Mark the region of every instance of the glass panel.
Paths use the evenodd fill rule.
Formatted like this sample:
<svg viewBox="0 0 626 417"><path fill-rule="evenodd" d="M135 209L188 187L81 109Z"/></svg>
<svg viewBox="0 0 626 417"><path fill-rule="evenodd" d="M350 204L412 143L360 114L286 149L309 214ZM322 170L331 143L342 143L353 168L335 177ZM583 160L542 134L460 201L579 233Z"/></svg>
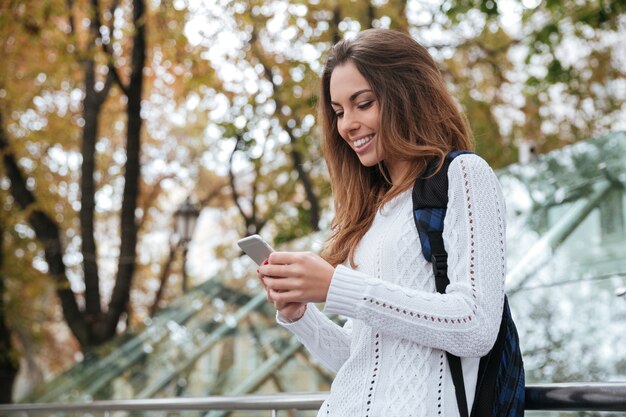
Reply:
<svg viewBox="0 0 626 417"><path fill-rule="evenodd" d="M524 281L522 289L510 295L511 305L523 348L528 382L541 383L575 381L601 381L624 380L626 373L626 299L616 296L616 290L626 284L626 235L624 231L625 206L623 192L615 179L626 180L626 134L619 133L572 146L541 157L536 163L529 166L512 166L499 173L507 201L509 220L509 270L541 239L550 242L539 254L545 255L545 262ZM547 239L564 219L592 199L600 184L607 184L609 189L593 206L589 212L572 224L563 241Z"/></svg>
<svg viewBox="0 0 626 417"><path fill-rule="evenodd" d="M612 240L624 242L620 240L624 235L624 195L623 190L616 188L600 206L600 215L602 239L607 242Z"/></svg>

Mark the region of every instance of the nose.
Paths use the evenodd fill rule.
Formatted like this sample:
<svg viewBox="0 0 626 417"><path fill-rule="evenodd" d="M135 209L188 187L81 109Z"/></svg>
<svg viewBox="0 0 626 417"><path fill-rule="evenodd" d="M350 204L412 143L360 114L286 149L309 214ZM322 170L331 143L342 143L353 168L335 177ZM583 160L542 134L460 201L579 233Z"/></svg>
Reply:
<svg viewBox="0 0 626 417"><path fill-rule="evenodd" d="M344 111L343 117L339 122L338 130L341 136L345 138L349 138L351 132L358 130L360 126L360 122L354 113L350 111Z"/></svg>

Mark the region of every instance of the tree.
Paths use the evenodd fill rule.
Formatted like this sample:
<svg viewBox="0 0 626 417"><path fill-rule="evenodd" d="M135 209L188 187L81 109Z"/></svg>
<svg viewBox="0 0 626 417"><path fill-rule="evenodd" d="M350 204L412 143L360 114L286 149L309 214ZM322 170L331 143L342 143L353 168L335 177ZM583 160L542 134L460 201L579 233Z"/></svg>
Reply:
<svg viewBox="0 0 626 417"><path fill-rule="evenodd" d="M467 113L476 137L478 151L497 167L517 161L517 144L532 139L543 152L611 131L623 115L620 103L624 98L614 86L624 74L618 58L618 39L623 30L619 23L626 9L622 1L585 1L566 7L559 1L535 2L534 6L524 2L511 4L506 11L493 1L450 0L442 3L439 16L433 15L432 24L444 30L449 41L435 44L437 55L443 58L444 72L452 82Z"/></svg>
<svg viewBox="0 0 626 417"><path fill-rule="evenodd" d="M80 307L69 282L63 257L65 252L59 225L49 213L39 207L37 196L27 185L27 180L11 148L3 126L0 144L3 152L6 174L11 182L11 194L21 209L29 211L28 222L42 246L48 267L48 273L54 280L67 324L83 349L87 351L114 336L120 319L127 308L135 262L135 250L137 239L137 224L135 216L138 197L140 138L142 123L140 116L145 56L145 7L142 0L135 0L132 5L132 35L128 83L123 83L107 39L102 38L99 1L93 0L87 9L89 29L86 33L79 33L76 19L80 12L72 2L68 2L70 15L69 24L69 35L78 42L83 35L86 39L84 50L77 48L83 68L84 80L82 110L83 119L81 156L82 160L80 222L85 287L84 308ZM116 282L107 311L102 312L94 233L95 191L94 180L96 144L103 105L114 83L120 88L126 97L126 157L123 199L120 218L121 228L121 243ZM103 85L99 88L97 61L99 54L103 54L108 63ZM109 33L113 32L113 16L119 9L115 1L111 7ZM0 125L4 124L0 113Z"/></svg>
<svg viewBox="0 0 626 417"><path fill-rule="evenodd" d="M37 297L46 290L31 280L31 275L52 277L64 318L83 351L87 354L123 329L143 321L153 301L153 282L159 271L153 257L162 256L152 238L163 230L161 219L172 215L168 194L184 185L186 173L174 165L196 169L200 138L178 147L177 139L194 133L191 124L180 130L175 123L163 123L165 116L185 105L189 95L212 85L212 70L187 41L183 33L186 13L165 1L160 8L144 10L144 2L92 1L45 1L27 7L17 2L3 3L0 15L1 51L6 63L0 70L0 170L2 191L7 191L3 214L12 244L5 245L8 282L20 283L9 288L9 298L19 297L15 288L36 287ZM20 339L44 342L44 338L27 334L17 318L25 317L13 303L8 327L19 330ZM76 360L74 341L63 340L68 352L50 357L50 362ZM58 318L58 303L44 303L41 308L50 310L45 317ZM33 342L21 345L21 353L38 354ZM145 177L139 176L140 150L151 158L143 157ZM145 26L169 29L147 33ZM143 248L138 259L135 247ZM211 200L204 193L197 193L203 199ZM221 185L219 176L210 180ZM57 348L47 342L48 350ZM158 163L167 161L163 170ZM130 308L131 297L136 305Z"/></svg>

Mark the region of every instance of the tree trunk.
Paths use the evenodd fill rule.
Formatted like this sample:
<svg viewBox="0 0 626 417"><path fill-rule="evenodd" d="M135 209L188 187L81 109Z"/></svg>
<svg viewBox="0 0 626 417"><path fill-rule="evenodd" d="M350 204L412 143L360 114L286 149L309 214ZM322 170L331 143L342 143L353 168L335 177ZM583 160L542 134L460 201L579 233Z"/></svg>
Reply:
<svg viewBox="0 0 626 417"><path fill-rule="evenodd" d="M97 249L95 241L94 228L95 200L96 189L94 180L96 143L99 129L99 119L103 104L117 75L116 70L113 65L109 65L109 70L104 87L100 92L96 91L95 53L98 41L102 41L100 30L99 4L98 0L91 0L91 10L89 34L89 46L83 62L85 77L85 96L83 102L83 116L85 123L83 130L81 154L82 158L81 177L81 203L80 216L84 279L85 283L85 310L87 321L91 323L97 322L101 317L102 310L99 286L99 276L97 260ZM112 10L114 14L115 5Z"/></svg>
<svg viewBox="0 0 626 417"><path fill-rule="evenodd" d="M60 300L65 319L70 329L81 345L86 344L89 339L89 333L82 314L74 297L69 280L67 279L65 266L63 262L64 249L60 237L59 226L44 212L38 208L34 195L28 188L14 156L9 147L8 140L4 129L2 113L0 113L0 152L3 156L6 174L11 183L10 191L17 204L25 211L29 212L27 220L35 232L37 238L43 246L45 259L48 265L48 274L54 279L57 294Z"/></svg>
<svg viewBox="0 0 626 417"><path fill-rule="evenodd" d="M330 30L331 30L332 35L331 37L333 46L341 40L341 36L339 32L339 25L341 21L341 8L338 2L333 11L332 25Z"/></svg>
<svg viewBox="0 0 626 417"><path fill-rule="evenodd" d="M94 89L95 83L94 64L93 59L88 59L85 63L85 97L83 103L83 116L85 123L83 131L81 152L82 158L81 187L81 199L80 218L84 276L85 284L85 298L86 312L92 321L96 321L101 312L98 269L97 264L97 251L94 236L95 188L94 174L95 168L95 154L98 131L98 120L101 108L99 101L98 94Z"/></svg>
<svg viewBox="0 0 626 417"><path fill-rule="evenodd" d="M3 386L0 390L0 404L12 403L12 396L13 386L19 367L19 362L17 359L17 353L12 345L10 330L6 322L6 308L4 304L5 278L3 271L3 262L4 248L3 244L4 238L4 226L0 220L0 386Z"/></svg>
<svg viewBox="0 0 626 417"><path fill-rule="evenodd" d="M319 231L319 220L320 222L319 204L317 196L314 191L313 186L307 172L304 169L302 155L295 148L295 139L290 130L288 131L291 141L292 148L291 150L291 154L293 165L304 188L307 199L310 203L309 216L309 223L313 231Z"/></svg>
<svg viewBox="0 0 626 417"><path fill-rule="evenodd" d="M92 0L91 4L90 35L89 47L84 59L83 64L85 75L85 97L83 103L83 116L85 123L83 130L81 154L82 158L81 177L81 203L80 216L84 279L85 283L85 319L88 324L97 324L91 329L97 329L103 318L99 282L99 276L97 260L97 249L95 241L95 229L94 224L96 188L94 179L96 146L99 128L99 120L103 105L108 95L114 79L119 80L116 76L116 69L110 64L104 87L100 92L96 91L95 52L97 40L101 40L100 30L99 5L98 0ZM96 340L90 340L88 345L100 343L99 336L96 331ZM112 336L105 336L105 340ZM90 332L93 337L95 332ZM122 91L124 86L120 85Z"/></svg>
<svg viewBox="0 0 626 417"><path fill-rule="evenodd" d="M373 1L368 1L367 8L367 20L364 29L368 29L373 28L373 24L376 17L375 8L372 2Z"/></svg>
<svg viewBox="0 0 626 417"><path fill-rule="evenodd" d="M143 84L143 69L145 62L146 48L145 31L145 6L143 0L133 0L133 19L134 27L133 46L131 62L132 67L127 93L128 100L127 109L127 136L126 151L127 159L125 167L125 181L121 214L121 246L117 277L103 330L103 336L108 337L113 335L120 317L127 309L132 280L135 268L138 224L135 215L138 202L140 171L140 140L142 124L141 114L141 103Z"/></svg>

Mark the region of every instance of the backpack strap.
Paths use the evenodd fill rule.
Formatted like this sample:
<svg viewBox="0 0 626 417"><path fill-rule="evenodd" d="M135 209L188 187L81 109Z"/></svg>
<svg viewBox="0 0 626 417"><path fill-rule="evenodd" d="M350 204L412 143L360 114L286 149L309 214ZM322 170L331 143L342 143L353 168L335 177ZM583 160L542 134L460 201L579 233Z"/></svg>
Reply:
<svg viewBox="0 0 626 417"><path fill-rule="evenodd" d="M497 382L499 368L498 364L505 348L506 328L510 312L506 295L505 294L504 299L503 313L496 342L486 357L480 361L478 375L477 388L482 386L495 387ZM487 389L483 390L477 389L477 396L472 408L472 414L480 416L487 415L491 415L493 407L497 400L496 395L496 390Z"/></svg>
<svg viewBox="0 0 626 417"><path fill-rule="evenodd" d="M441 232L430 232L429 235L433 270L435 277L437 292L444 294L449 281L447 274L447 253L445 249ZM457 356L450 353L446 352L448 362L451 372L453 382L455 389L455 394L460 415L460 417L469 417L468 410L461 359Z"/></svg>
<svg viewBox="0 0 626 417"><path fill-rule="evenodd" d="M447 155L442 167L438 172L433 175L434 166L427 167L424 174L416 179L412 193L414 217L422 248L422 253L426 260L432 264L437 292L444 294L449 282L447 271L447 253L445 249L443 238L443 228L448 200L448 180L447 173L451 161L459 155L473 153L469 151L456 151ZM446 352L455 389L455 394L460 417L469 417L461 361L459 357Z"/></svg>

